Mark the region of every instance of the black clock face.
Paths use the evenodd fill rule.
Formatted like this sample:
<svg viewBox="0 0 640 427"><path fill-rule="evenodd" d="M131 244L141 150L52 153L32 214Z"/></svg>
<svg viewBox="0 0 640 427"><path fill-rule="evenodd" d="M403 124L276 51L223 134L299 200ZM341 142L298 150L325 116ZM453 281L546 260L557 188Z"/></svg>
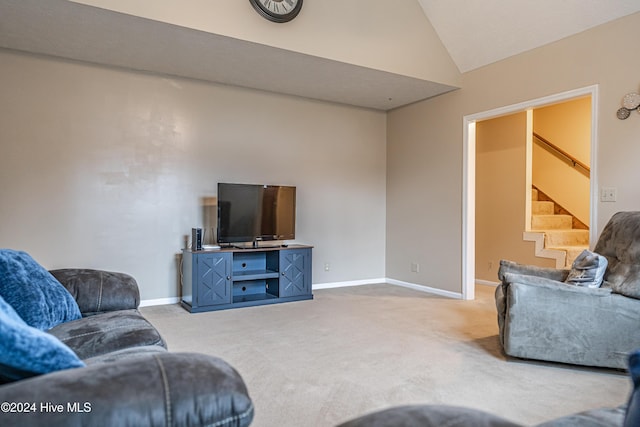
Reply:
<svg viewBox="0 0 640 427"><path fill-rule="evenodd" d="M290 21L296 17L300 11L302 7L303 0L249 0L253 7L265 18L278 23L282 23Z"/></svg>

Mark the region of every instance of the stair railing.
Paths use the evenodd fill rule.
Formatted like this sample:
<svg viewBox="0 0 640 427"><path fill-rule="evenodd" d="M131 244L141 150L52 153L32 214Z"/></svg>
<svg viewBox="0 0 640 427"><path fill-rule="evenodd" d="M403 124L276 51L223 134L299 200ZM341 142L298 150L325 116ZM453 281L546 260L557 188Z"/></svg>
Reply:
<svg viewBox="0 0 640 427"><path fill-rule="evenodd" d="M533 134L535 142L540 146L556 157L575 169L584 175L589 178L590 176L590 167L580 161L568 153L544 138L534 132Z"/></svg>

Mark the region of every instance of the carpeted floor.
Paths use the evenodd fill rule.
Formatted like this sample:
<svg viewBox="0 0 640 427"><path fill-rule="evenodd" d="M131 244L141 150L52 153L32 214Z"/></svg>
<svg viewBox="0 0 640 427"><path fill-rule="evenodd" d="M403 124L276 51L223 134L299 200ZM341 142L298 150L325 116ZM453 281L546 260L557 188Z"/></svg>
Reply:
<svg viewBox="0 0 640 427"><path fill-rule="evenodd" d="M244 378L256 408L253 426L260 427L330 426L365 413L395 405L426 403L466 406L488 411L523 424L533 424L575 412L605 406L616 406L626 401L631 384L626 374L613 370L583 368L557 364L507 359L500 351L492 286L477 285L475 301L454 300L391 285L367 285L314 291L315 300L196 314L190 314L178 305L146 307L140 310L163 334L171 351L196 351L221 357L234 366Z"/></svg>

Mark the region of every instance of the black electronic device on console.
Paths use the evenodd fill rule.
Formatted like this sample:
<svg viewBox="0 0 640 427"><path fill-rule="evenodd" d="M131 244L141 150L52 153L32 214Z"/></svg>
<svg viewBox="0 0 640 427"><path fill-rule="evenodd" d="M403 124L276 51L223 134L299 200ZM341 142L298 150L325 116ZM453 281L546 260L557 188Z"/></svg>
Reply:
<svg viewBox="0 0 640 427"><path fill-rule="evenodd" d="M193 251L197 251L202 250L202 241L203 237L202 228L192 228L192 245L191 247Z"/></svg>

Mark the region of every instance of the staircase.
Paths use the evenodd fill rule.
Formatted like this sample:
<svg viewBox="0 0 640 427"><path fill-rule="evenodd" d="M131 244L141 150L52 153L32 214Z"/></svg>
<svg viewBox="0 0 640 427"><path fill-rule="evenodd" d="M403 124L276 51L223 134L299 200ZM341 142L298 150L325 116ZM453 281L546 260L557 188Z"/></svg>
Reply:
<svg viewBox="0 0 640 427"><path fill-rule="evenodd" d="M589 248L589 230L575 227L576 220L569 214L558 214L555 203L547 200L539 200L539 192L535 187L532 191L532 202L531 231L524 233L523 240L534 241L535 245L536 256L554 259L556 260L556 268L569 268L576 257L585 249Z"/></svg>

